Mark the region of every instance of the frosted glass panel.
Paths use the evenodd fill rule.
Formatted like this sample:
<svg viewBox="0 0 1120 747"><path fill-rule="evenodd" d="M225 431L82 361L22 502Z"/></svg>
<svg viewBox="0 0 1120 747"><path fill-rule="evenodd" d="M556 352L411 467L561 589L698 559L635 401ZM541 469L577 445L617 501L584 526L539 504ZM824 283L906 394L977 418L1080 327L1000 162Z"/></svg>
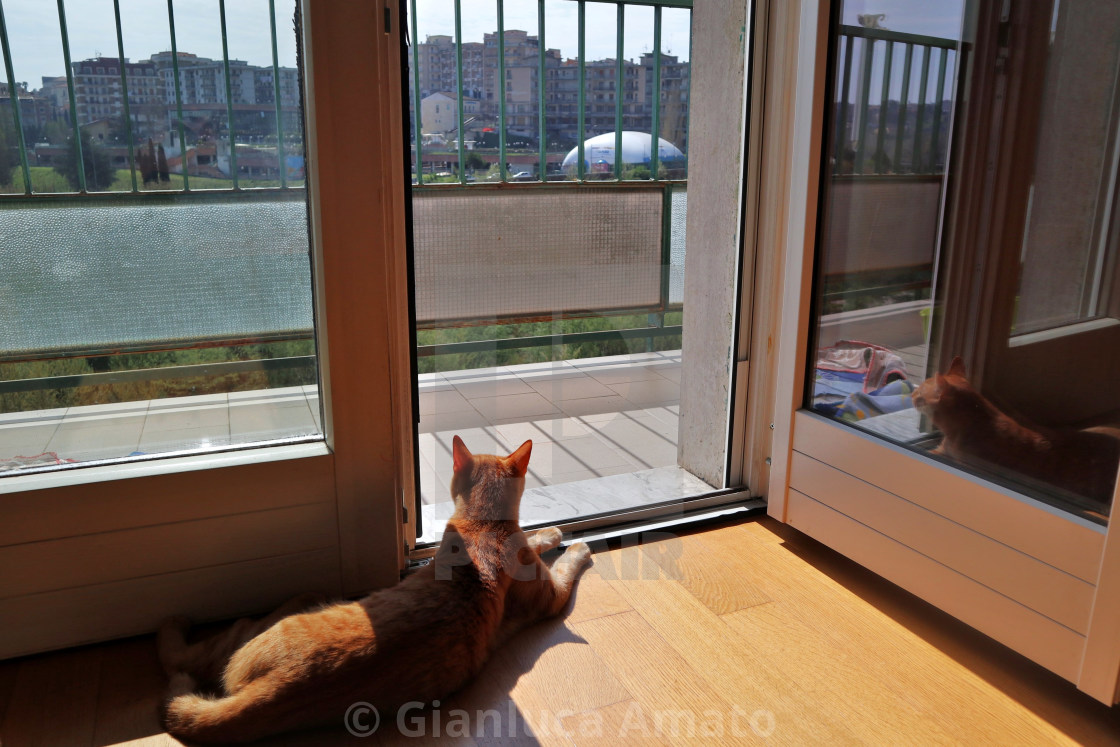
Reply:
<svg viewBox="0 0 1120 747"><path fill-rule="evenodd" d="M538 317L590 309L658 309L661 296L662 192L653 190L587 189L552 189L512 192L417 193L413 198L417 321L424 327L482 318Z"/></svg>
<svg viewBox="0 0 1120 747"><path fill-rule="evenodd" d="M305 206L302 192L270 198L207 200L181 198L173 204L152 205L139 201L93 205L76 201L0 209L4 226L5 262L0 264L0 324L5 331L4 357L77 350L87 352L178 342L184 345L212 339L244 339L298 333L309 336L312 325L309 249Z"/></svg>

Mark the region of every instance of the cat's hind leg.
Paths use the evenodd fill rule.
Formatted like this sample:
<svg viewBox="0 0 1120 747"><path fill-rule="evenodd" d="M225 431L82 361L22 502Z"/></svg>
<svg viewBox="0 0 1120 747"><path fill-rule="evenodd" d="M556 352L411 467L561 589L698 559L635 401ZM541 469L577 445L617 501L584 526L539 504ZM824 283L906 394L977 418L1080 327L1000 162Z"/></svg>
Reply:
<svg viewBox="0 0 1120 747"><path fill-rule="evenodd" d="M174 617L165 622L159 632L157 642L160 660L169 676L177 672L184 672L201 682L209 684L218 683L230 658L244 644L283 618L321 606L326 600L325 595L309 593L291 599L269 615L259 620L248 618L239 619L227 630L213 637L191 644L186 642L186 634L191 625L185 617Z"/></svg>
<svg viewBox="0 0 1120 747"><path fill-rule="evenodd" d="M159 659L167 675L171 677L183 671L186 658L186 653L189 648L186 638L190 625L189 619L184 616L175 616L165 621L161 626L157 634L157 650Z"/></svg>

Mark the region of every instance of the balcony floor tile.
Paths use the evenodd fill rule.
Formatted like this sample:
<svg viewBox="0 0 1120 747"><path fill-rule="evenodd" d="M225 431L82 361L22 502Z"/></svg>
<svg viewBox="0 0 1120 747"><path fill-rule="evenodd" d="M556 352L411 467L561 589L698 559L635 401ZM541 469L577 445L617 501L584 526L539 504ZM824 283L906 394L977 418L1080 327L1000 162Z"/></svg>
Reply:
<svg viewBox="0 0 1120 747"><path fill-rule="evenodd" d="M535 392L525 394L516 394L508 396L482 397L472 399L470 403L477 411L492 422L509 421L520 419L531 419L545 415L559 414L559 408L552 402Z"/></svg>
<svg viewBox="0 0 1120 747"><path fill-rule="evenodd" d="M583 399L608 396L615 394L612 390L593 378L586 376L579 377L567 377L556 379L534 381L531 385L534 390L554 402L560 402L566 400Z"/></svg>
<svg viewBox="0 0 1120 747"><path fill-rule="evenodd" d="M618 394L633 403L644 406L664 404L674 404L679 400L680 392L679 384L662 378L658 380L634 381L613 384L609 387Z"/></svg>
<svg viewBox="0 0 1120 747"><path fill-rule="evenodd" d="M418 396L419 400L419 411L421 416L438 414L462 412L469 412L474 410L470 402L461 394L454 389L429 392L420 392Z"/></svg>
<svg viewBox="0 0 1120 747"><path fill-rule="evenodd" d="M585 425L575 418L553 418L549 419L526 421L522 421L496 426L496 430L507 443L519 445L530 438L535 444L568 439L589 435L592 431Z"/></svg>
<svg viewBox="0 0 1120 747"><path fill-rule="evenodd" d="M473 452L508 454L527 439L534 441L527 487L538 488L676 464L676 428L679 415L675 382L663 375L679 367L679 355L658 353L575 361L563 361L422 375L419 382L422 413L418 440L421 491L424 504L448 503L452 465L451 446L453 435L460 434ZM127 457L135 452L154 454L320 433L318 385L78 407L0 415L0 459L55 451L60 458L77 460ZM600 500L585 509L604 510Z"/></svg>
<svg viewBox="0 0 1120 747"><path fill-rule="evenodd" d="M469 400L488 397L507 396L532 393L533 389L524 381L516 376L511 375L507 377L488 380L457 381L451 384L458 393Z"/></svg>

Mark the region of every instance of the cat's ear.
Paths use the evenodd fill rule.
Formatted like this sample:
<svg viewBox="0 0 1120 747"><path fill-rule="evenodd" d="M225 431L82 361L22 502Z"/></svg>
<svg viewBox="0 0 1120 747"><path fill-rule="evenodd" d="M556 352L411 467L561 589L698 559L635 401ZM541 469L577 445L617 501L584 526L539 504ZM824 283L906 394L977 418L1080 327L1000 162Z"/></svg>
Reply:
<svg viewBox="0 0 1120 747"><path fill-rule="evenodd" d="M515 476L519 477L523 476L527 473L528 465L532 447L532 440L527 440L515 451L508 457L508 461L512 467Z"/></svg>
<svg viewBox="0 0 1120 747"><path fill-rule="evenodd" d="M948 373L950 375L958 376L962 378L966 378L966 373L965 366L960 355L954 357L949 368Z"/></svg>
<svg viewBox="0 0 1120 747"><path fill-rule="evenodd" d="M473 463L473 456L459 436L455 435L453 438L453 471L457 473L470 468Z"/></svg>

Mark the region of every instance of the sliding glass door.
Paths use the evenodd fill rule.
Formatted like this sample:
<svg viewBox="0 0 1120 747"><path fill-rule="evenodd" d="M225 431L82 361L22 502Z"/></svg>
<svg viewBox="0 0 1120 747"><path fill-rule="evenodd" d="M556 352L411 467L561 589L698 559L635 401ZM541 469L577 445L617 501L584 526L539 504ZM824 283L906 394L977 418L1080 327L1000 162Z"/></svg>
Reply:
<svg viewBox="0 0 1120 747"><path fill-rule="evenodd" d="M450 513L451 441L457 433L475 451L508 453L530 438L534 443L521 519L527 524L573 520L639 509L742 485L728 470L727 417L709 421L702 406L693 407L693 432L681 410L689 396L708 399L710 411L727 413L732 383L729 349L736 315L716 304L734 305L739 257L737 249L747 40L702 48L693 40L714 37L726 23L747 24L747 8L724 2L693 10L691 2L591 2L560 0L416 0L411 6L409 59L413 261L418 370L421 542L434 539ZM695 125L718 121L732 153L715 164L692 160ZM704 326L716 318L722 344L687 341L690 317ZM716 189L721 214L689 200ZM696 446L699 427L716 430L719 447ZM727 266L721 277L690 273L706 261ZM729 232L732 241L717 245L708 239L714 230ZM716 102L699 114L696 101ZM715 137L704 125L700 142Z"/></svg>
<svg viewBox="0 0 1120 747"><path fill-rule="evenodd" d="M1120 459L1120 317L1117 313L1117 85L1120 49L1114 30L1120 18L1112 3L1087 1L1042 3L947 3L919 13L906 2L880 4L872 15L855 2L834 2L829 27L821 143L818 219L802 406L793 419L788 500L779 504L784 518L1076 683L1081 675Z"/></svg>

